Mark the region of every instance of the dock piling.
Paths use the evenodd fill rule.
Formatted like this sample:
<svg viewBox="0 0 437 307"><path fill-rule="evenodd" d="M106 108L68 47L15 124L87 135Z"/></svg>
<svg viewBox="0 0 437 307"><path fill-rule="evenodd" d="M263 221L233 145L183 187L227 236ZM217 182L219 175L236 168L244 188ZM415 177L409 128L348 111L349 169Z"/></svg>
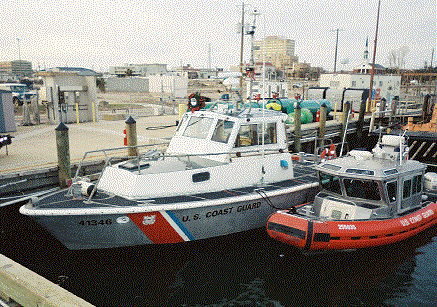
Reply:
<svg viewBox="0 0 437 307"><path fill-rule="evenodd" d="M71 179L70 156L68 128L66 125L61 122L55 130L56 132L56 137L57 151L59 171L58 170L59 178L59 183L61 188L67 187L67 180Z"/></svg>
<svg viewBox="0 0 437 307"><path fill-rule="evenodd" d="M344 105L344 107L341 118L341 132L340 137L343 138L345 133L346 128L346 124L348 120L349 115L351 106L351 104L348 100Z"/></svg>
<svg viewBox="0 0 437 307"><path fill-rule="evenodd" d="M323 151L324 145L325 147L325 142L324 137L325 139L326 125L327 111L327 107L325 103L322 103L321 107L320 108L320 114L319 131L320 147Z"/></svg>
<svg viewBox="0 0 437 307"><path fill-rule="evenodd" d="M301 152L301 139L302 135L301 124L301 107L299 102L297 102L297 106L295 108L295 117L294 121L295 129L294 150L298 153Z"/></svg>
<svg viewBox="0 0 437 307"><path fill-rule="evenodd" d="M129 146L128 151L128 156L137 156L138 152L137 148L130 146L137 146L137 142L136 121L131 117L133 116L129 116L125 123L126 123L126 130L127 146Z"/></svg>

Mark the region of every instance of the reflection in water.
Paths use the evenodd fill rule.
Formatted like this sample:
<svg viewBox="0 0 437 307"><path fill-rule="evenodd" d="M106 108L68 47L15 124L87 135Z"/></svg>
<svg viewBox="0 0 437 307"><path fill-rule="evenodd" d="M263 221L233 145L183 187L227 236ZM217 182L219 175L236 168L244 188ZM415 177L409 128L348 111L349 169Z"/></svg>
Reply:
<svg viewBox="0 0 437 307"><path fill-rule="evenodd" d="M347 305L434 306L437 292L437 226L411 239L393 245L356 252L321 254L308 256L302 255L291 247L268 238L264 228L236 235L182 245L154 246L141 246L108 250L68 251L36 224L26 219L27 230L3 231L0 235L0 252L97 306L300 306Z"/></svg>

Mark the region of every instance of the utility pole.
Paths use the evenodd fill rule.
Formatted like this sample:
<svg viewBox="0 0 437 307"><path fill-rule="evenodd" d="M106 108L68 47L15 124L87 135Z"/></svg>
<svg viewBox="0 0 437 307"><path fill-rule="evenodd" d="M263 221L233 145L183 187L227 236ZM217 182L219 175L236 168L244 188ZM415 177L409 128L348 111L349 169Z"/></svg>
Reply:
<svg viewBox="0 0 437 307"><path fill-rule="evenodd" d="M18 45L19 61L19 78L21 79L22 70L21 57L20 43L20 39L18 38L17 37Z"/></svg>
<svg viewBox="0 0 437 307"><path fill-rule="evenodd" d="M208 70L211 70L211 45L209 42L208 47Z"/></svg>
<svg viewBox="0 0 437 307"><path fill-rule="evenodd" d="M378 3L377 17L376 30L374 44L373 57L371 73L369 91L369 101L368 101L366 110L370 112L370 108L373 107L372 100L373 82L374 78L375 62L377 45L378 29L379 21L380 3L381 1L379 0Z"/></svg>
<svg viewBox="0 0 437 307"><path fill-rule="evenodd" d="M338 39L339 31L344 31L344 29L336 28L338 29L330 30L330 32L336 32L336 41L335 54L334 69L334 73L336 73L337 54L338 44Z"/></svg>

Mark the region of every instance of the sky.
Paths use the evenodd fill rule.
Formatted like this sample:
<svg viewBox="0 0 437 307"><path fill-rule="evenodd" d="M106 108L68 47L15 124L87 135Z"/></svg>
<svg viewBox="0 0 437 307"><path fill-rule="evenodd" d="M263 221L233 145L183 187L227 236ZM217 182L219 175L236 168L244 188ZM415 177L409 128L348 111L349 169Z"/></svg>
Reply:
<svg viewBox="0 0 437 307"><path fill-rule="evenodd" d="M211 45L211 67L228 68L239 64L240 36L236 30L237 24L241 19L241 1L225 0L218 1L214 0L104 0L96 1L74 0L2 0L0 4L0 61L20 59L31 61L35 69L62 66L93 68L98 71L106 71L108 67L130 63L162 63L172 67L189 64L197 68L208 67L208 50ZM369 55L373 58L378 0L295 0L257 1L245 0L245 21L253 22L251 12L256 8L261 15L257 16L255 40L260 40L267 36L282 36L296 41L295 53L301 61L333 71L336 35L332 30L340 28L338 42L337 69L350 69L361 64L367 36L369 40ZM429 65L435 47L433 66L437 66L436 17L436 0L381 0L381 5L377 46L376 62L387 67L389 63L388 54L392 51L406 46L409 51L405 57L405 69L422 68L426 60ZM244 46L244 60L249 60L250 38L246 36ZM341 64L346 58L349 64Z"/></svg>

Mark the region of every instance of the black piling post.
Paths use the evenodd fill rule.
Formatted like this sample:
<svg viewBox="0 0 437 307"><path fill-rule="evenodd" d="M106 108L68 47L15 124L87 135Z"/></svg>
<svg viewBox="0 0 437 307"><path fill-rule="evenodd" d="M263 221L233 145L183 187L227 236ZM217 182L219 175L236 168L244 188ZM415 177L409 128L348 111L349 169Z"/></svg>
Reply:
<svg viewBox="0 0 437 307"><path fill-rule="evenodd" d="M320 108L320 115L319 130L320 148L323 149L325 145L325 137L326 127L327 111L327 107L325 103L323 102Z"/></svg>
<svg viewBox="0 0 437 307"><path fill-rule="evenodd" d="M68 128L65 124L61 123L55 128L56 136L57 151L58 161L58 165L59 169L58 173L59 179L60 188L64 188L68 186L68 182L71 178L70 156Z"/></svg>
<svg viewBox="0 0 437 307"><path fill-rule="evenodd" d="M127 146L137 146L137 142L136 121L131 117L133 116L129 116L125 123L126 123L126 128ZM138 151L136 147L131 147L129 148L128 149L128 156L136 156L138 155Z"/></svg>
<svg viewBox="0 0 437 307"><path fill-rule="evenodd" d="M299 102L297 102L297 105L295 109L294 108L295 114L294 123L295 127L295 131L294 148L295 152L299 153L300 151L301 153L301 139L302 135L301 124L301 107Z"/></svg>

